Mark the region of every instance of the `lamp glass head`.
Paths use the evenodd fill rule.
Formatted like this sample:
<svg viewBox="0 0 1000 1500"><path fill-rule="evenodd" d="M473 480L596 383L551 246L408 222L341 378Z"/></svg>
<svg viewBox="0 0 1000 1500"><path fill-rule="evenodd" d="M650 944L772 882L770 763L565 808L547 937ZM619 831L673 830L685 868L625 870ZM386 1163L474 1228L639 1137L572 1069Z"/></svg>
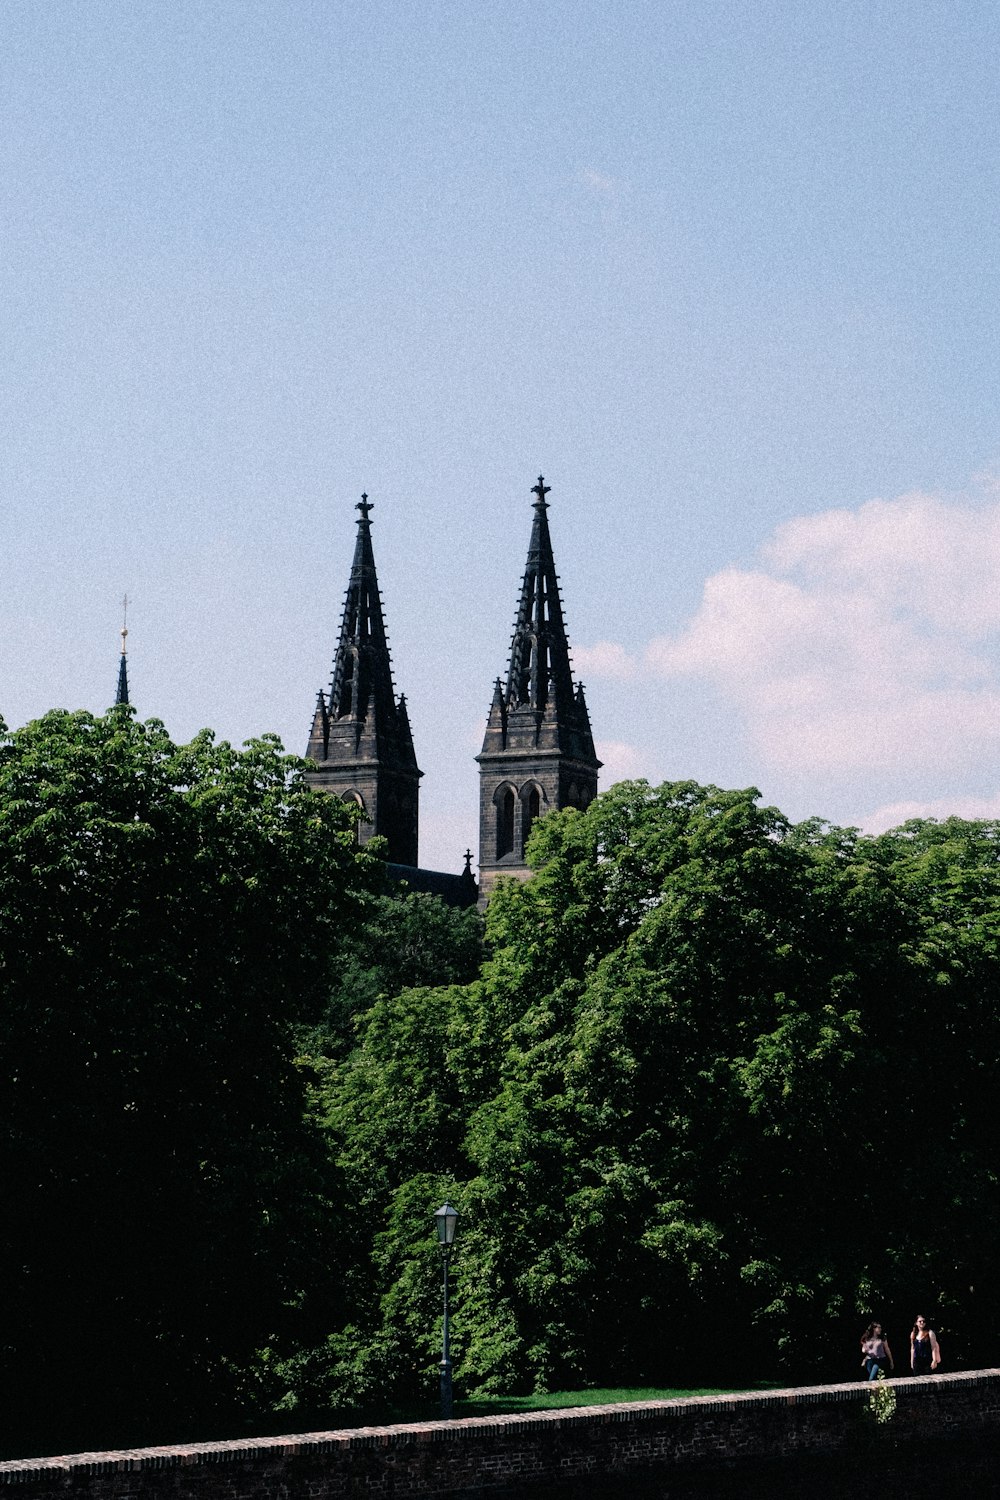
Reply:
<svg viewBox="0 0 1000 1500"><path fill-rule="evenodd" d="M458 1211L446 1202L435 1212L434 1217L439 1244L443 1247L449 1247L453 1244L455 1236L458 1216Z"/></svg>

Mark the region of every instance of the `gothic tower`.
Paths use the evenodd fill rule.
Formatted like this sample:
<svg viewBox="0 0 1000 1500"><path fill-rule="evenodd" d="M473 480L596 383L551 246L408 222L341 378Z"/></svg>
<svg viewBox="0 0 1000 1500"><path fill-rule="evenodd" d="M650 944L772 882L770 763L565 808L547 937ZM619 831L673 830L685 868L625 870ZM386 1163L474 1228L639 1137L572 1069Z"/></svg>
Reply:
<svg viewBox="0 0 1000 1500"><path fill-rule="evenodd" d="M368 820L360 824L359 835L363 843L375 833L387 838L389 863L417 866L419 770L417 766L404 696L396 699L371 540L369 497L363 495L359 506L358 532L328 698L320 690L305 756L313 763L308 776L312 785L360 805Z"/></svg>
<svg viewBox="0 0 1000 1500"><path fill-rule="evenodd" d="M506 686L497 678L481 754L477 758L480 768L480 890L484 898L499 875L527 876L523 850L533 819L551 810L574 806L585 809L597 793L597 761L582 684L574 685L547 517L549 488L540 476L535 488L534 517L513 638Z"/></svg>

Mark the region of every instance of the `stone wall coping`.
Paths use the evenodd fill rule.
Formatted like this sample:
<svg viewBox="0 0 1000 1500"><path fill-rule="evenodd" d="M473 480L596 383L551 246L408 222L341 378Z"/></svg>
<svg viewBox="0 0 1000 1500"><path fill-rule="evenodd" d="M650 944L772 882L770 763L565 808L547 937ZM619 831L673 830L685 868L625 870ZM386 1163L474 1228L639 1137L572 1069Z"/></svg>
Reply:
<svg viewBox="0 0 1000 1500"><path fill-rule="evenodd" d="M42 1457L0 1462L0 1484L10 1484L53 1472L82 1476L237 1462L271 1453L277 1458L365 1448L382 1449L412 1444L466 1442L546 1429L557 1430L586 1425L682 1419L686 1416L730 1415L739 1408L762 1409L866 1400L872 1388L869 1382L858 1380L845 1383L656 1400L594 1405L459 1419L350 1428L297 1434ZM884 1382L895 1389L898 1400L923 1399L941 1387L1000 1385L1000 1367L974 1371L889 1379Z"/></svg>

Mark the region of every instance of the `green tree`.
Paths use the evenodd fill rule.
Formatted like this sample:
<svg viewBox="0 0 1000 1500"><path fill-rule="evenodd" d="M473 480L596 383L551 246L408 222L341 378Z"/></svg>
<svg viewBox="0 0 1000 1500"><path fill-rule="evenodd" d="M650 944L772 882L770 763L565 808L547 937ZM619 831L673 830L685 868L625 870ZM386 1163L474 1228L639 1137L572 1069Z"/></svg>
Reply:
<svg viewBox="0 0 1000 1500"><path fill-rule="evenodd" d="M370 895L356 921L341 928L333 954L331 990L325 1012L319 1024L303 1035L304 1045L332 1056L354 1045L354 1019L370 1010L382 997L394 997L409 988L463 984L476 979L483 954L482 919L476 908L455 909L436 896L396 888Z"/></svg>
<svg viewBox="0 0 1000 1500"><path fill-rule="evenodd" d="M0 739L0 1077L0 1175L6 1196L0 1243L4 1409L10 1442L97 1442L166 1435L206 1425L232 1393L231 1373L290 1316L309 1285L329 1278L330 1175L314 1134L303 1125L303 1077L293 1066L288 1028L320 1009L329 985L329 951L375 884L377 861L355 848L350 816L340 802L307 789L302 767L270 736L237 750L203 732L188 746L176 747L156 720L143 725L120 708L103 717L58 711Z"/></svg>
<svg viewBox="0 0 1000 1500"><path fill-rule="evenodd" d="M886 1060L879 1079L882 1104L873 1102L873 1133L879 1152L878 1220L891 1231L872 1229L872 1261L884 1267L879 1280L896 1306L895 1326L907 1328L918 1310L932 1313L945 1332L950 1360L963 1355L968 1362L993 1362L1000 1333L1000 1304L992 1268L1000 1224L1000 1123L995 1106L1000 1074L1000 824L949 819L940 822L915 820L875 839L861 841L850 896L852 935L860 962L873 976L868 1021L878 1055Z"/></svg>
<svg viewBox="0 0 1000 1500"><path fill-rule="evenodd" d="M1000 1083L997 825L916 823L876 839L813 821L795 827L750 791L637 783L616 786L582 813L569 810L538 822L529 847L532 879L498 886L487 915L488 960L476 986L403 995L365 1016L357 1052L334 1071L324 1092L325 1117L349 1191L363 1193L377 1233L359 1259L359 1282L372 1288L364 1319L354 1328L353 1380L414 1392L433 1370L433 1327L422 1307L435 1262L415 1205L446 1192L465 1212L456 1281L456 1336L463 1380L481 1390L617 1381L849 1374L860 1321L877 1309L902 1338L918 1302L932 1301L953 1331L952 1357L990 1342L998 1308L988 1269L1000 1205L995 1165L1000 1144L992 1103Z"/></svg>

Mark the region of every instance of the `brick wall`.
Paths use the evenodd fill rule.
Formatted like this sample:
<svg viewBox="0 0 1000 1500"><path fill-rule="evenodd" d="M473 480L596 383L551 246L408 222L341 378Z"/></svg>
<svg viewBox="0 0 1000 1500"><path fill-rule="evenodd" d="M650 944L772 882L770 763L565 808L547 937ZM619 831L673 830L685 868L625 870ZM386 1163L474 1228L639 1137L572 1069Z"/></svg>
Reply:
<svg viewBox="0 0 1000 1500"><path fill-rule="evenodd" d="M424 1423L7 1462L0 1464L0 1485L17 1486L18 1500L189 1500L360 1500L364 1497L438 1497L447 1500L470 1496L673 1496L773 1493L776 1484L795 1494L847 1494L847 1477L875 1479L879 1493L938 1494L943 1480L957 1480L977 1495L1000 1493L1000 1369L889 1382L898 1397L892 1421L876 1426L867 1414L868 1388L862 1383L660 1402L636 1403L441 1423Z"/></svg>

